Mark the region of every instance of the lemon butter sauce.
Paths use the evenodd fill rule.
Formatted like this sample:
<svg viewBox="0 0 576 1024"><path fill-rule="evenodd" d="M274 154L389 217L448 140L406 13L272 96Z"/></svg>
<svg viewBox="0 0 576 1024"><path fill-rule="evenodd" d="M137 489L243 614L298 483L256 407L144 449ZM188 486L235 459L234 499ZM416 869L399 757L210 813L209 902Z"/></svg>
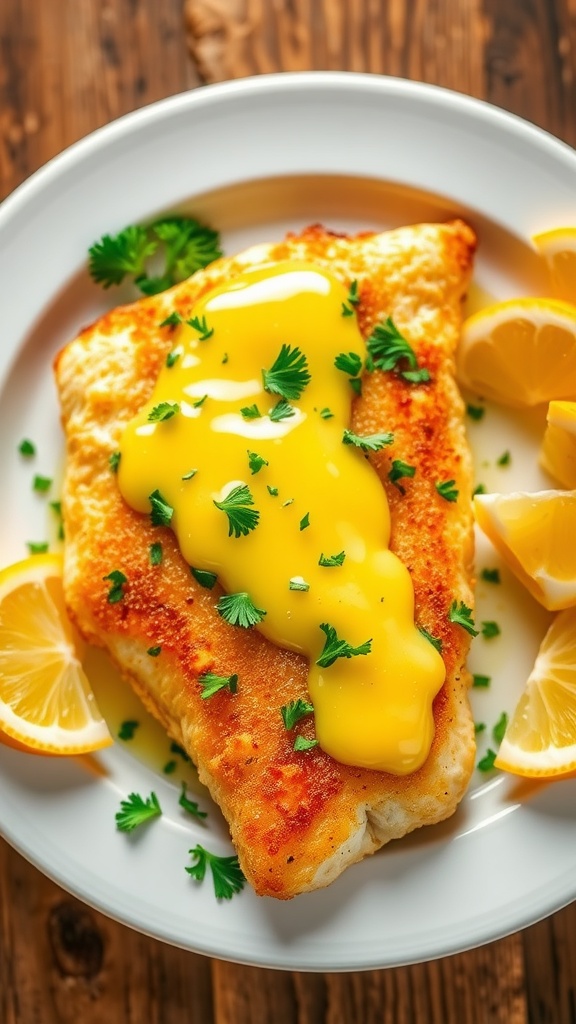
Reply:
<svg viewBox="0 0 576 1024"><path fill-rule="evenodd" d="M415 771L427 758L434 732L432 701L444 681L445 669L440 655L414 625L414 593L408 570L389 549L390 518L384 487L356 439L344 444L354 394L348 373L334 364L342 353L361 366L366 351L345 286L313 263L290 261L250 270L208 293L173 331L173 348L148 403L128 425L122 438L118 481L123 498L136 510L149 514L152 494L161 495L186 562L214 574L228 595L246 593L261 619L254 624L272 642L309 658L308 688L315 712L316 735L322 749L342 763L403 774ZM300 357L299 385L288 396L271 369L294 361ZM235 495L244 501L242 527L227 512ZM331 659L328 640L345 641L345 653Z"/></svg>

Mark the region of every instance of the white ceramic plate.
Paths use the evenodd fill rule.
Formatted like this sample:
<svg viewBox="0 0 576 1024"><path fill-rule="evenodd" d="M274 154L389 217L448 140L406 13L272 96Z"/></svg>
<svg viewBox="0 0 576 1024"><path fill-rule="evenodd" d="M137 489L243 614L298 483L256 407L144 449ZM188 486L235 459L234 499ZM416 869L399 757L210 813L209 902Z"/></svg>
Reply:
<svg viewBox="0 0 576 1024"><path fill-rule="evenodd" d="M479 230L481 244L476 279L478 287L499 298L546 289L546 280L527 240L534 231L576 221L576 155L551 137L496 109L458 95L408 82L359 75L305 74L246 80L178 96L121 119L72 147L24 184L0 209L1 348L0 353L0 463L3 468L0 556L3 565L26 554L25 541L43 539L47 530L46 501L31 492L32 472L59 473L62 446L51 369L52 354L82 325L129 292L103 293L90 282L84 269L87 246L102 235L164 211L193 211L221 230L227 252L320 219L333 228L380 227L461 213ZM209 883L200 888L184 872L188 849L200 841L221 853L230 852L225 827L215 810L203 828L176 807L181 770L163 776L158 744L151 731L141 747L117 744L100 758L108 775L92 776L79 762L36 758L0 748L0 830L17 849L71 892L124 923L183 947L244 962L293 969L334 971L397 965L447 954L499 937L552 912L576 897L576 780L537 786L499 775L476 778L453 820L405 839L350 870L328 889L281 904L246 891L227 904L216 904ZM503 635L494 641L475 640L471 668L493 675L492 689L477 694L477 714L490 728L503 708L511 709L529 670L548 619L505 574L502 587L480 586L477 618L499 620ZM480 478L489 488L538 487L548 483L534 466L542 415L518 417L494 408L471 431ZM115 831L114 820L120 798L133 790L146 794L155 788L166 814L132 839ZM17 456L17 444L26 435L39 443L33 467ZM102 696L114 729L129 705L110 704L104 688ZM499 564L486 546L479 547L480 565ZM502 470L495 461L506 448L512 452L511 466Z"/></svg>

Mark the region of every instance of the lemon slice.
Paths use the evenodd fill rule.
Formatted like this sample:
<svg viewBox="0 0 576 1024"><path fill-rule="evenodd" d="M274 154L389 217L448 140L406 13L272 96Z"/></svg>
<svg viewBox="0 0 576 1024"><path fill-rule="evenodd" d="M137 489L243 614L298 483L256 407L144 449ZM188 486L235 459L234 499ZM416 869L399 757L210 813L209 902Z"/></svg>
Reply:
<svg viewBox="0 0 576 1024"><path fill-rule="evenodd" d="M550 403L547 416L547 426L540 454L540 463L547 472L565 488L576 488L576 402L567 402L555 401Z"/></svg>
<svg viewBox="0 0 576 1024"><path fill-rule="evenodd" d="M512 407L526 407L556 399L576 399L576 306L559 300L536 298L521 298L492 305L468 318L464 323L457 358L457 373L461 384L478 394Z"/></svg>
<svg viewBox="0 0 576 1024"><path fill-rule="evenodd" d="M519 775L547 777L569 773L576 769L576 609L569 609L556 617L543 641L525 689L510 720L495 762L496 766Z"/></svg>
<svg viewBox="0 0 576 1024"><path fill-rule="evenodd" d="M562 227L535 235L532 240L540 255L546 260L550 273L552 286L556 295L561 299L571 302L576 302L576 227Z"/></svg>
<svg viewBox="0 0 576 1024"><path fill-rule="evenodd" d="M576 491L557 491L551 490L533 493L517 492L505 495L499 494L477 495L474 500L476 520L508 565L535 598L548 610L557 610L576 605L576 547L574 540L576 529Z"/></svg>
<svg viewBox="0 0 576 1024"><path fill-rule="evenodd" d="M79 660L81 643L67 617L63 598L61 557L54 555L37 555L0 571L0 730L10 738L28 749L57 754L77 754L95 750L111 744L112 740L105 722L97 707L90 685Z"/></svg>

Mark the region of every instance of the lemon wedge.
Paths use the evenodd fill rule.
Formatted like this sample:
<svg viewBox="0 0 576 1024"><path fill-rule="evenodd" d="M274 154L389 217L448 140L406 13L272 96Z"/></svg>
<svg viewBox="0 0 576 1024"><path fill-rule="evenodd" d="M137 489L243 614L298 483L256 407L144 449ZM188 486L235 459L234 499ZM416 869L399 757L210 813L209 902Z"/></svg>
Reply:
<svg viewBox="0 0 576 1024"><path fill-rule="evenodd" d="M88 680L81 665L82 644L66 615L62 584L62 561L58 555L35 555L0 571L0 729L7 739L31 751L58 754L78 754L102 748L113 741L98 708Z"/></svg>
<svg viewBox="0 0 576 1024"><path fill-rule="evenodd" d="M530 406L556 399L576 399L576 306L558 300L538 298L521 298L492 305L468 318L464 323L457 358L457 372L460 383L481 396L517 408Z"/></svg>
<svg viewBox="0 0 576 1024"><path fill-rule="evenodd" d="M500 494L477 495L474 500L476 520L508 565L533 596L548 610L561 610L576 604L576 546L574 542L576 519L576 491L550 491L532 493L518 492L504 495Z"/></svg>
<svg viewBox="0 0 576 1024"><path fill-rule="evenodd" d="M535 777L549 777L566 774L576 769L576 609L568 609L556 617L543 641L525 689L511 717L495 762L497 767L519 775Z"/></svg>
<svg viewBox="0 0 576 1024"><path fill-rule="evenodd" d="M558 298L571 302L576 302L576 227L562 227L534 235L532 241L539 253L545 260L549 268L552 286Z"/></svg>
<svg viewBox="0 0 576 1024"><path fill-rule="evenodd" d="M547 415L547 427L544 437L540 454L540 465L562 486L568 488L576 488L576 402L555 401L550 403Z"/></svg>

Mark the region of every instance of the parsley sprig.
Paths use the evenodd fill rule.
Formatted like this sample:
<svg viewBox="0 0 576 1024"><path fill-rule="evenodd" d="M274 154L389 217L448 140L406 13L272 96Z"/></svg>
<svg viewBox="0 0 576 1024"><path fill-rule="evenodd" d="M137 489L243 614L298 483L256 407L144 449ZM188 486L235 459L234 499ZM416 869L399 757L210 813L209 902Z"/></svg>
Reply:
<svg viewBox="0 0 576 1024"><path fill-rule="evenodd" d="M272 422L279 422L285 419L290 418L295 415L295 410L288 402L281 398L269 412L269 417Z"/></svg>
<svg viewBox="0 0 576 1024"><path fill-rule="evenodd" d="M238 485L232 489L220 503L214 500L213 504L227 515L229 526L228 536L240 537L248 535L258 524L260 513L251 507L254 503L254 498L247 485Z"/></svg>
<svg viewBox="0 0 576 1024"><path fill-rule="evenodd" d="M200 883L204 880L208 867L211 871L216 899L231 899L233 895L242 891L245 883L245 878L240 868L237 855L222 857L209 851L199 844L188 852L195 860L194 865L184 868L188 873Z"/></svg>
<svg viewBox="0 0 576 1024"><path fill-rule="evenodd" d="M174 510L162 495L158 489L148 496L151 507L150 517L152 526L169 526L173 516Z"/></svg>
<svg viewBox="0 0 576 1024"><path fill-rule="evenodd" d="M311 379L306 358L299 348L283 344L279 354L269 370L262 369L263 386L267 392L277 394L287 400L295 400L299 398Z"/></svg>
<svg viewBox="0 0 576 1024"><path fill-rule="evenodd" d="M435 481L435 488L440 497L449 502L456 502L458 498L459 493L458 489L454 486L456 481L453 479L443 481Z"/></svg>
<svg viewBox="0 0 576 1024"><path fill-rule="evenodd" d="M326 623L322 623L319 628L325 633L326 638L323 650L320 656L316 661L316 664L323 668L329 667L339 658L349 658L361 655L367 655L371 652L372 638L355 648L347 642L339 638L335 628Z"/></svg>
<svg viewBox="0 0 576 1024"><path fill-rule="evenodd" d="M164 401L153 407L147 417L149 422L162 422L171 418L180 411L180 403Z"/></svg>
<svg viewBox="0 0 576 1024"><path fill-rule="evenodd" d="M338 567L343 565L346 555L344 550L334 555L326 556L322 553L319 559L318 564L323 567Z"/></svg>
<svg viewBox="0 0 576 1024"><path fill-rule="evenodd" d="M406 339L399 331L389 315L384 322L375 326L366 343L370 361L369 366L386 371L394 371L407 382L416 384L428 382L430 378L429 371L425 368L420 368L416 355L412 347Z"/></svg>
<svg viewBox="0 0 576 1024"><path fill-rule="evenodd" d="M160 219L147 226L130 226L115 235L106 234L89 248L89 271L93 279L105 288L120 284L128 276L134 277L134 283L144 294L151 295L161 292L189 276L222 255L218 233L192 218L175 216ZM159 276L150 276L148 272L148 261L162 247L164 256L164 266Z"/></svg>
<svg viewBox="0 0 576 1024"><path fill-rule="evenodd" d="M121 831L130 832L145 823L163 814L156 794L152 791L150 795L145 801L138 793L131 793L126 800L121 800L120 810L115 816L117 828Z"/></svg>
<svg viewBox="0 0 576 1024"><path fill-rule="evenodd" d="M239 592L234 594L223 595L217 603L216 609L223 619L231 625L243 628L250 628L262 621L266 614L264 610L260 609L255 606L248 593L244 592Z"/></svg>
<svg viewBox="0 0 576 1024"><path fill-rule="evenodd" d="M107 603L112 604L120 602L124 597L124 586L128 581L126 576L121 570L114 570L103 578L104 581L108 581L111 583L107 597Z"/></svg>
<svg viewBox="0 0 576 1024"><path fill-rule="evenodd" d="M394 439L394 434L390 432L386 432L365 436L359 435L348 429L345 429L343 434L342 443L346 445L352 445L359 448L365 452L375 452L380 450L384 447L393 443Z"/></svg>
<svg viewBox="0 0 576 1024"><path fill-rule="evenodd" d="M202 699L207 699L224 689L228 689L230 693L236 694L237 690L238 678L238 674L233 674L229 676L221 676L211 672L207 672L199 676L199 681L202 691L201 695Z"/></svg>
<svg viewBox="0 0 576 1024"><path fill-rule="evenodd" d="M285 729L290 730L303 718L314 712L314 706L308 701L302 698L298 698L282 706L280 710Z"/></svg>
<svg viewBox="0 0 576 1024"><path fill-rule="evenodd" d="M449 620L463 628L473 637L478 636L478 630L475 629L475 625L472 616L472 610L466 606L463 601L458 602L454 600L450 608L448 615Z"/></svg>
<svg viewBox="0 0 576 1024"><path fill-rule="evenodd" d="M181 792L178 803L185 810L190 814L197 819L204 819L208 816L207 812L200 810L199 806L197 802L189 799L187 795L187 787L185 782L182 782L181 788Z"/></svg>
<svg viewBox="0 0 576 1024"><path fill-rule="evenodd" d="M401 494L405 494L405 487L398 482L404 478L414 478L417 469L413 466L401 460L396 459L392 461L390 472L388 472L388 478L395 487L399 490Z"/></svg>

